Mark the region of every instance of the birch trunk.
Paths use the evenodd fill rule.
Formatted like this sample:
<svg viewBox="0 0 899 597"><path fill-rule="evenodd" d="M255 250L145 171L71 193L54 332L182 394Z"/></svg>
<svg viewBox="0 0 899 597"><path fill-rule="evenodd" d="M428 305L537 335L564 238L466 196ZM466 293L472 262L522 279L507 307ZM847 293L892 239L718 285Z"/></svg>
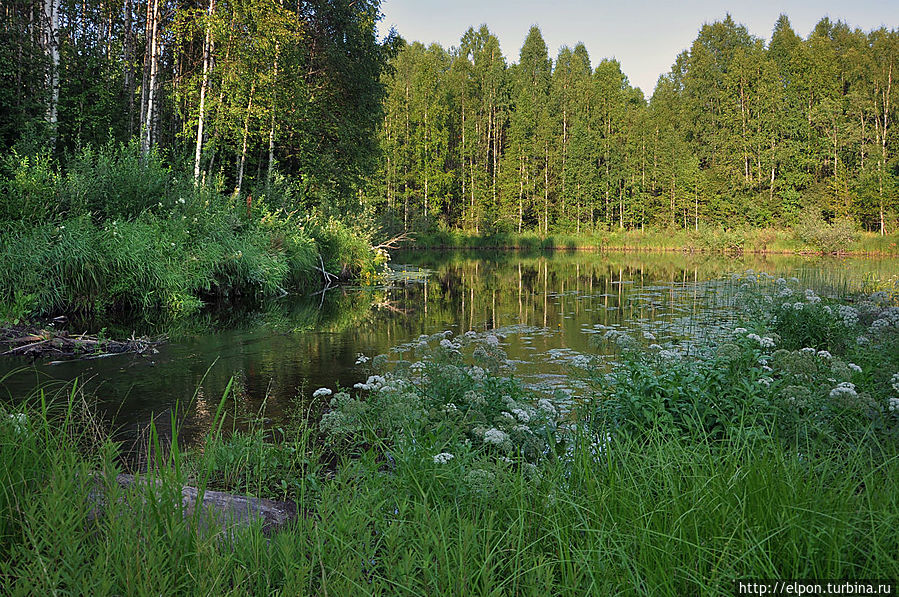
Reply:
<svg viewBox="0 0 899 597"><path fill-rule="evenodd" d="M58 0L43 0L43 46L50 59L50 64L47 75L47 81L50 92L50 100L47 107L46 118L50 128L50 148L55 148L57 134L59 89L59 64L60 60L59 47L59 7Z"/></svg>
<svg viewBox="0 0 899 597"><path fill-rule="evenodd" d="M149 26L150 31L149 48L150 67L146 94L147 98L144 123L144 128L142 136L142 150L145 155L149 153L153 138L153 126L156 98L156 82L158 71L158 56L159 52L158 33L159 9L159 0L152 0L153 5L151 22Z"/></svg>
<svg viewBox="0 0 899 597"><path fill-rule="evenodd" d="M204 44L203 63L203 72L200 93L197 133L195 153L194 174L195 182L199 181L201 160L203 145L203 138L205 111L205 102L208 89L210 64L211 54L213 50L212 29L212 25L211 21L214 10L214 0L210 0L208 10L207 16L209 20L206 25L206 32Z"/></svg>
<svg viewBox="0 0 899 597"><path fill-rule="evenodd" d="M243 132L243 140L237 175L237 183L235 191L238 197L242 190L242 185L245 166L247 148L248 144L249 123L255 91L255 80L251 86L250 94L244 121ZM255 72L253 76L255 78Z"/></svg>

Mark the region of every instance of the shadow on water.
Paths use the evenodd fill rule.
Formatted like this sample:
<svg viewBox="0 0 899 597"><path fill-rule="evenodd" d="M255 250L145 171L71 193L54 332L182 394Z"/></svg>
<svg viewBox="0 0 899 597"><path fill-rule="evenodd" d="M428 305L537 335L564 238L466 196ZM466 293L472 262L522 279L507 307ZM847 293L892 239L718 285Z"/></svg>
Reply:
<svg viewBox="0 0 899 597"><path fill-rule="evenodd" d="M0 362L0 376L22 367L2 383L2 400L13 401L31 393L37 384L80 379L95 398L100 411L121 438L139 438L153 416L161 434L169 434L172 414L177 408L182 443L197 444L211 427L221 396L231 377L235 379L227 404L227 427L239 427L261 416L269 427L286 424L291 414L321 407L309 403L312 392L319 387L350 387L369 373L355 361L358 354L378 355L419 336L445 330L457 333L495 329L505 332L504 345L510 357L518 363L517 377L536 387L574 389L569 373L579 356L604 351L595 338L608 328L645 332L658 342L686 340L729 315L727 306L715 298L715 282L727 273L749 269L831 283L845 289L869 276L888 277L899 272L897 260L833 259L751 255L742 257L673 254L565 252L523 254L512 252L397 252L390 285L379 288L336 288L324 296L286 297L254 309L224 304L200 316L169 324L137 324L106 330L110 334L167 334L170 340L153 356L120 355L104 359L57 364L10 359Z"/></svg>

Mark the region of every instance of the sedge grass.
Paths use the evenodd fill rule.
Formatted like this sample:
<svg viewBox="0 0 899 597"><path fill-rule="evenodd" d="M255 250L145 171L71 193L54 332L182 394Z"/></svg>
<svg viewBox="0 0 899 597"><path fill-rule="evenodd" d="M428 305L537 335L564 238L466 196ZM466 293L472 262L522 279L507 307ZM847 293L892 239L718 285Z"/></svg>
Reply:
<svg viewBox="0 0 899 597"><path fill-rule="evenodd" d="M826 455L806 455L766 440L745 438L722 444L666 437L615 438L598 446L589 438L579 438L568 455L548 462L537 476L514 464L492 467L490 481L474 491L462 482L468 472L490 466L474 454L460 454L446 464L433 463L428 437L413 445L395 440L389 468L374 449L340 465L332 479L319 475L320 485L305 501L295 525L267 540L258 526L237 531L227 540L182 517L177 505L183 480L173 459L155 472L160 489L126 499L113 481L104 488L111 494L104 517L91 524L93 473L102 470L109 481L117 470L114 446L106 441L85 443L74 392L56 418L49 407L28 411L29 428L16 430L4 412L0 441L3 499L0 577L7 594L146 594L150 593L233 594L500 595L685 594L728 595L734 578L894 578L899 566L899 458L894 447L877 445Z"/></svg>

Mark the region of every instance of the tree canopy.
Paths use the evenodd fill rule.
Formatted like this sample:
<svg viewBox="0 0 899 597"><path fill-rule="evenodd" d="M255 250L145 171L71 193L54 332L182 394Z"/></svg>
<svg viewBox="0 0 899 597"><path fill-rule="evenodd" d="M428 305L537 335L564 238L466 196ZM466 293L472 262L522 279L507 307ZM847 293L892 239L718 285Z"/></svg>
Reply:
<svg viewBox="0 0 899 597"><path fill-rule="evenodd" d="M368 198L406 229L442 225L474 230L579 230L583 228L698 227L702 225L790 226L806 211L819 211L826 220L850 216L866 229L887 232L897 228L899 165L896 148L897 86L893 83L899 57L899 31L883 29L866 32L823 18L805 40L794 32L786 15L779 17L767 43L729 17L703 26L691 47L676 58L670 71L660 78L650 99L631 86L618 61L603 58L594 69L584 44L562 48L553 62L538 27L531 27L515 64L505 64L497 39L486 26L466 31L456 48L404 44L383 76L387 94L380 137L382 155L378 173L371 180Z"/></svg>

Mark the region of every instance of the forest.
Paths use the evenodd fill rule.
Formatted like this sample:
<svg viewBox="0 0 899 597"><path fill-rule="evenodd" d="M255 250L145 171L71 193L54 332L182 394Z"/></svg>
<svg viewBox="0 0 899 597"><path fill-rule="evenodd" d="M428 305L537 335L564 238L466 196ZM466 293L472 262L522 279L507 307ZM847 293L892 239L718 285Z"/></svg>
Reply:
<svg viewBox="0 0 899 597"><path fill-rule="evenodd" d="M371 228L347 222L346 215L362 212L359 191L376 164L383 89L380 78L393 47L394 35L378 38L379 1L323 0L272 2L261 0L211 0L192 3L174 0L10 0L0 10L0 319L50 311L125 312L155 310L190 312L211 299L232 296L279 295L291 289L328 283L335 277L356 279L373 274L384 257L372 249Z"/></svg>
<svg viewBox="0 0 899 597"><path fill-rule="evenodd" d="M895 231L899 166L896 151L897 86L894 82L899 54L899 31L883 29L865 32L824 17L804 40L782 14L768 41L755 37L729 16L702 26L692 46L677 56L670 71L660 77L650 98L630 84L618 61L603 58L594 69L584 44L561 48L553 61L538 26L528 32L517 63L506 63L497 38L486 26L469 29L454 48L403 42L383 78L387 91L380 134L381 160L370 194L373 201L386 206L397 228L418 229L440 226L479 232L570 232L620 229L730 227L791 227L804 218L830 223L847 218L865 230L888 234Z"/></svg>
<svg viewBox="0 0 899 597"><path fill-rule="evenodd" d="M127 0L95 2L14 0L4 3L2 18L0 124L0 150L16 149L20 155L39 146L60 157L85 147L138 139L144 153L155 147L165 151L168 161L190 170L197 179L223 175L230 190L249 191L253 184L270 179L276 172L303 178L303 190L311 195L349 196L373 159L377 148L372 133L380 122L381 85L378 80L388 48L377 41L378 1L319 0L276 3L256 0L216 1L187 3L170 0Z"/></svg>

